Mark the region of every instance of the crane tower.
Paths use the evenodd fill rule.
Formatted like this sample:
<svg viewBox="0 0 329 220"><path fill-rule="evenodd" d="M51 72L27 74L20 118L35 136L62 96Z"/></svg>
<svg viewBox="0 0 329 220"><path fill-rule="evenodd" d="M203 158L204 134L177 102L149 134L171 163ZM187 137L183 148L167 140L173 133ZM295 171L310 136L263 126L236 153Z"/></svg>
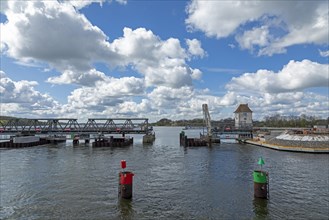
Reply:
<svg viewBox="0 0 329 220"><path fill-rule="evenodd" d="M204 115L204 119L207 129L207 140L210 145L211 143L212 132L211 129L212 131L211 124L211 120L208 108L208 105L206 104L202 104L203 113Z"/></svg>

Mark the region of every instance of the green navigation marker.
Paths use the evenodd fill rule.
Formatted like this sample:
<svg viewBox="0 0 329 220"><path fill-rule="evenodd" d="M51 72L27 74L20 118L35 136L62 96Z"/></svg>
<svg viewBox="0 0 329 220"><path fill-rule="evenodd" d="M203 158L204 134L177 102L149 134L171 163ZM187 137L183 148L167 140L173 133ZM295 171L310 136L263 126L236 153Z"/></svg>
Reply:
<svg viewBox="0 0 329 220"><path fill-rule="evenodd" d="M264 165L265 163L263 159L262 158L261 156L258 161L259 166L260 165Z"/></svg>
<svg viewBox="0 0 329 220"><path fill-rule="evenodd" d="M255 183L267 183L267 177L265 172L259 171L254 171L253 174L253 179Z"/></svg>
<svg viewBox="0 0 329 220"><path fill-rule="evenodd" d="M260 170L254 170L253 174L254 186L254 197L268 199L269 197L269 184L268 186L269 181L268 177L268 173L264 171L262 171L262 165L266 164L265 163L262 157L260 157L257 163L260 165Z"/></svg>

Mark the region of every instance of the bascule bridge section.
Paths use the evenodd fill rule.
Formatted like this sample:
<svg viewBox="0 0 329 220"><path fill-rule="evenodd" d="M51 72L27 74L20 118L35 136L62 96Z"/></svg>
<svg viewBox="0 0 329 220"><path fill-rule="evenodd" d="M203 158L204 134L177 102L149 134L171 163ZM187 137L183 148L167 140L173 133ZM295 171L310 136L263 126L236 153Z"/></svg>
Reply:
<svg viewBox="0 0 329 220"><path fill-rule="evenodd" d="M108 142L107 137L112 134L121 135L124 140L127 134L143 134L143 142L150 142L154 141L155 137L152 126L149 125L147 118L91 118L84 122L78 122L78 120L74 118L49 118L27 119L15 119L6 120L0 121L0 134L5 135L10 135L14 142L20 142L23 140L28 141L29 136L31 141L36 139L31 137L41 137L50 140L56 141L61 140L72 139L74 143L78 143L82 138L87 143L93 139L97 142L98 141ZM111 141L115 140L112 135Z"/></svg>

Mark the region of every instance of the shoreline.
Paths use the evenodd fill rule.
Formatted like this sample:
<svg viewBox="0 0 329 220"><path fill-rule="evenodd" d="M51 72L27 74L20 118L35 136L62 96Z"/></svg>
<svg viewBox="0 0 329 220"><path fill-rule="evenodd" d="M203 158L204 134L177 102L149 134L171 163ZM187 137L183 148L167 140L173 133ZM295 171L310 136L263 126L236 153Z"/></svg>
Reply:
<svg viewBox="0 0 329 220"><path fill-rule="evenodd" d="M253 145L267 148L276 150L285 151L295 152L312 153L329 153L329 147L312 147L294 146L285 146L267 143L266 142L266 141L245 140L242 140L243 143L245 143Z"/></svg>

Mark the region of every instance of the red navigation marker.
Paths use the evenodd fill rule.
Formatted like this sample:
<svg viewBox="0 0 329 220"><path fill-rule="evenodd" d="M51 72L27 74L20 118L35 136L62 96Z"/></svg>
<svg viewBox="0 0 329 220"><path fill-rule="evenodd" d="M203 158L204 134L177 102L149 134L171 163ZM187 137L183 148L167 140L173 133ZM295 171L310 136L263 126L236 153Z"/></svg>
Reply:
<svg viewBox="0 0 329 220"><path fill-rule="evenodd" d="M126 161L125 160L121 160L121 168L124 169L126 168Z"/></svg>
<svg viewBox="0 0 329 220"><path fill-rule="evenodd" d="M121 171L123 172L119 172L119 190L118 194L119 198L130 199L132 198L133 186L133 178L134 174L132 172L126 171ZM126 162L125 160L121 160L121 165L122 169L125 169L126 167Z"/></svg>

